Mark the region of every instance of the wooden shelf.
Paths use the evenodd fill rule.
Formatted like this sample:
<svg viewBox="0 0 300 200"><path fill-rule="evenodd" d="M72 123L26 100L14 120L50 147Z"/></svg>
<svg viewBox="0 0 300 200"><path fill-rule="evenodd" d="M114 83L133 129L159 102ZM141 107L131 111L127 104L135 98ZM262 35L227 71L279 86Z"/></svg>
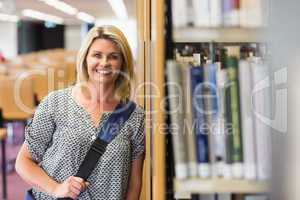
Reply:
<svg viewBox="0 0 300 200"><path fill-rule="evenodd" d="M181 193L191 193L189 194L196 193L245 193L249 194L258 193L264 193L268 192L268 183L266 182L262 182L243 180L239 180L217 179L198 179L193 179L179 180L175 179L174 181L175 191Z"/></svg>
<svg viewBox="0 0 300 200"><path fill-rule="evenodd" d="M263 28L198 28L188 27L184 27L182 28L177 28L173 30L173 36L174 42L209 42L213 41L218 42L232 42L236 43L241 42L263 42L264 38L265 29Z"/></svg>

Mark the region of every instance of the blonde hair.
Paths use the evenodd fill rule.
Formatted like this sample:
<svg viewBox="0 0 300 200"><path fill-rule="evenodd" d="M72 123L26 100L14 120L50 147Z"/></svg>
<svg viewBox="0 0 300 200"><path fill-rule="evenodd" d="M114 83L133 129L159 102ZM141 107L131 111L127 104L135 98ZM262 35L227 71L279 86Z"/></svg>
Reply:
<svg viewBox="0 0 300 200"><path fill-rule="evenodd" d="M108 25L104 25L106 26L93 27L88 33L78 53L76 66L77 74L77 83L87 82L89 78L87 68L86 61L86 57L88 53L89 49L91 45L95 39L105 39L109 40L113 42L118 46L122 53L123 61L121 68L121 73L116 80L115 85L115 93L122 101L126 101L130 98L131 94L131 83L135 79L134 75L133 66L133 58L131 50L128 42L121 30L114 26Z"/></svg>

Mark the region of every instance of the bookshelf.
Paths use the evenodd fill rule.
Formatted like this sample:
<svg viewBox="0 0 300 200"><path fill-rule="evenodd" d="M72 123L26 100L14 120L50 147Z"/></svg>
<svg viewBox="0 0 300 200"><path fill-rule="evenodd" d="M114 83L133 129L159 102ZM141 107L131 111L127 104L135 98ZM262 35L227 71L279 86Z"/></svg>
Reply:
<svg viewBox="0 0 300 200"><path fill-rule="evenodd" d="M268 192L268 183L266 182L262 182L242 180L238 180L216 179L202 179L192 178L194 179L179 180L175 179L174 181L175 189L176 192L181 193L189 194L196 193L242 193L253 194L264 193Z"/></svg>
<svg viewBox="0 0 300 200"><path fill-rule="evenodd" d="M144 83L149 81L150 77L150 58L149 54L150 50L149 46L150 44L150 25L149 27L150 19L150 0L143 1L136 1L137 16L138 34L138 38L139 52L137 60L138 64L137 69L138 70L137 75L138 82L137 85L138 90L136 94L137 94L137 101L141 105L143 105L147 113L149 113L151 103L149 98L146 98L146 95L149 94L150 89ZM141 195L140 200L146 200L151 199L151 138L151 129L147 128L146 131L145 142L146 149L144 165L143 174L143 178ZM146 114L146 127L149 127L148 122L149 124L151 116Z"/></svg>
<svg viewBox="0 0 300 200"><path fill-rule="evenodd" d="M167 177L166 168L167 164L166 159L168 152L166 152L166 142L167 144L166 131L162 128L164 127L167 114L163 107L162 103L166 97L165 94L165 85L166 81L165 77L166 69L166 38L171 36L166 34L166 5L170 0L161 1L159 0L152 1L147 1L140 7L139 12L143 14L143 31L141 34L144 39L141 43L143 56L143 61L139 63L144 65L145 81L150 81L153 86L145 87L145 107L147 111L151 111L151 114L147 115L146 144L147 160L147 176L146 181L151 183L146 187L146 199L165 200L170 188L165 187L169 177ZM177 195L188 198L191 194L212 193L241 193L254 194L267 193L269 189L268 183L260 181L251 181L240 179L228 179L214 178L206 179L196 178L180 180L175 178L173 181L173 193ZM173 42L180 43L207 43L213 41L219 43L237 43L262 42L265 28L252 28L232 27L205 28L184 27L173 29ZM148 95L153 96L148 99Z"/></svg>
<svg viewBox="0 0 300 200"><path fill-rule="evenodd" d="M228 27L224 28L225 27L209 28L204 27L202 28L188 27L184 27L182 28L177 28L173 30L173 36L174 42L182 42L180 43L189 42L208 42L212 41L217 42L234 42L238 43L247 42L259 42L263 41L263 36L266 30L263 28L247 28L237 27L232 28Z"/></svg>
<svg viewBox="0 0 300 200"><path fill-rule="evenodd" d="M159 200L166 200L166 156L165 133L163 129L158 127L163 127L165 120L165 112L163 111L161 103L164 102L164 98L165 90L164 86L165 80L165 32L164 33L165 25L165 20L164 22L165 14L165 1L155 0L151 2L151 24L149 24L151 27L151 43L150 47L151 55L151 61L150 81L156 87L151 89L151 95L156 96L155 98L151 98L151 110L153 113L151 117L152 137L152 142L151 146L152 152L152 199Z"/></svg>

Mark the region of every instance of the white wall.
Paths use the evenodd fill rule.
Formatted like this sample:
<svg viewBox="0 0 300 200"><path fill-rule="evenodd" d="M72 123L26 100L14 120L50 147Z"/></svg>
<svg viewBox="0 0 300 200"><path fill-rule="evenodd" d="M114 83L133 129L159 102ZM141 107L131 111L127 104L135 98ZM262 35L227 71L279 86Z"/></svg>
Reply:
<svg viewBox="0 0 300 200"><path fill-rule="evenodd" d="M300 51L300 28L299 24L300 14L299 10L300 6L300 0L294 0L276 1L272 0L270 6L271 6L269 35L273 67L274 70L281 69L287 69L287 85L276 86L278 89L287 88L287 104L288 106L287 111L288 117L287 124L288 124L287 131L288 132L282 133L273 132L274 151L273 152L273 190L274 196L269 199L276 200L300 200L300 192L299 188L300 182L300 122Z"/></svg>
<svg viewBox="0 0 300 200"><path fill-rule="evenodd" d="M81 43L81 26L79 25L66 25L65 28L65 49L70 50L79 50Z"/></svg>
<svg viewBox="0 0 300 200"><path fill-rule="evenodd" d="M124 21L108 19L100 19L102 20L97 20L96 23L97 26L110 24L116 26L121 29L127 38L133 52L134 59L135 58L137 58L138 49L137 40L137 33L136 20L132 19L131 19ZM80 48L81 42L83 38L86 35L82 35L82 27L79 25L67 25L65 28L65 48L69 50L79 50Z"/></svg>
<svg viewBox="0 0 300 200"><path fill-rule="evenodd" d="M0 20L0 50L6 58L13 58L17 56L17 43L18 45L17 36L17 25L16 23L6 22L1 22Z"/></svg>
<svg viewBox="0 0 300 200"><path fill-rule="evenodd" d="M110 24L108 25L113 25L117 27L123 32L127 39L132 50L134 59L137 59L138 47L138 42L137 38L138 36L137 27L137 23L135 19L129 19L124 21L120 20L104 19L99 19L96 21L96 25L98 26L105 25Z"/></svg>

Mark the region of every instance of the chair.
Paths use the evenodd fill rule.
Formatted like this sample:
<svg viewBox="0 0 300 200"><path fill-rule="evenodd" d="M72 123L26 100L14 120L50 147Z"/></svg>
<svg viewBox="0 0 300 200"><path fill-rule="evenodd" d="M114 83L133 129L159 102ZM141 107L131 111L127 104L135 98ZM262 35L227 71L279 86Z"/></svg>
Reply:
<svg viewBox="0 0 300 200"><path fill-rule="evenodd" d="M7 192L6 169L6 150L5 143L6 135L6 130L3 125L3 121L16 120L26 120L31 117L34 111L35 104L34 103L34 96L32 84L32 78L30 78L26 72L21 71L18 73L11 74L8 76L0 76L0 137L2 153L2 174L3 172L2 181L3 199L7 199Z"/></svg>
<svg viewBox="0 0 300 200"><path fill-rule="evenodd" d="M0 134L1 150L1 155L2 159L1 163L2 175L2 193L3 199L7 199L7 187L6 164L6 151L5 145L6 133L6 129L4 128L0 128Z"/></svg>

